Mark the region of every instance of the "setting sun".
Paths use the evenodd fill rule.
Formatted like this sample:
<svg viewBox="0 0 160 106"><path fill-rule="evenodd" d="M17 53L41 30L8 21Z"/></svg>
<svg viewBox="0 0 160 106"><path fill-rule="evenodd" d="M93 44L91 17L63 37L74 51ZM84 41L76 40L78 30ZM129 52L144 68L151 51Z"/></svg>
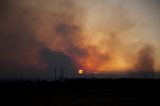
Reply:
<svg viewBox="0 0 160 106"><path fill-rule="evenodd" d="M84 72L84 71L80 69L78 73L81 74L85 73Z"/></svg>

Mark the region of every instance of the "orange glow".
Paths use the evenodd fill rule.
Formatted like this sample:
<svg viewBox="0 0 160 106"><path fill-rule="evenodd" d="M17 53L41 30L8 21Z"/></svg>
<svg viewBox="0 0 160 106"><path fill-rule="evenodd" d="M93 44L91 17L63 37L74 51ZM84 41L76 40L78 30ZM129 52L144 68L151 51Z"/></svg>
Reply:
<svg viewBox="0 0 160 106"><path fill-rule="evenodd" d="M51 51L55 52L62 53L72 59L79 74L83 74L83 70L78 69L85 69L85 73L104 73L116 71L121 72L132 70L134 69L136 62L140 61L141 64L145 63L144 58L139 58L142 56L139 54L146 55L142 52L138 52L140 48L144 48L142 47L147 43L139 43L143 37L139 38L138 36L144 33L140 31L141 27L137 26L137 20L133 20L124 8L115 6L111 11L107 11L106 16L101 14L101 18L95 18L95 20L92 20L93 18L92 13L86 18L79 18L79 8L74 8L78 6L69 6L61 7L61 4L59 9L56 5L50 7L54 10L66 10L68 11L62 11L62 14L55 15L55 19L50 18L42 23L39 22L37 26L41 26L41 30L39 27L35 29L36 37L48 47ZM53 13L47 12L46 16L52 16ZM87 14L82 12L82 17ZM39 14L39 17L43 17L42 14ZM155 62L154 57L153 55L153 64ZM91 18L91 21L87 20ZM52 7L57 7L56 9ZM151 57L153 54L151 52ZM146 33L143 34L146 35Z"/></svg>

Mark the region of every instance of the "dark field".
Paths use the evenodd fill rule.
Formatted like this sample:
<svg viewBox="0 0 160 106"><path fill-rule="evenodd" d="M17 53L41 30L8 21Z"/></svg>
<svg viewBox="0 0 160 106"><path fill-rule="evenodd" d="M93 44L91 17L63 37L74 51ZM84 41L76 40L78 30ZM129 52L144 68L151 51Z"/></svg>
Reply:
<svg viewBox="0 0 160 106"><path fill-rule="evenodd" d="M18 106L16 105L23 106L70 106L113 106L126 105L130 106L143 105L153 104L150 100L158 97L156 97L158 94L160 89L159 85L160 80L150 79L141 80L135 79L75 79L73 80L59 81L53 82L41 81L35 82L27 81L5 82L1 82L0 87L1 88L0 93L1 99L0 106L10 105L11 106Z"/></svg>

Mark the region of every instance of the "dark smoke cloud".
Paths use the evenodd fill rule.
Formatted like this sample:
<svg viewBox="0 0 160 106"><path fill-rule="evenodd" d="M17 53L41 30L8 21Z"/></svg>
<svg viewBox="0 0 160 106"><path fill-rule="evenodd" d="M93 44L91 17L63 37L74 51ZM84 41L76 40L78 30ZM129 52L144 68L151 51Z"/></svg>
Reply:
<svg viewBox="0 0 160 106"><path fill-rule="evenodd" d="M67 73L71 76L73 72L72 64L72 60L69 57L62 53L51 51L48 48L48 46L45 39L41 39L41 34L37 33L38 31L42 29L43 31L43 23L40 16L45 15L46 15L43 10L44 9L37 6L30 7L29 3L34 4L34 2L40 3L42 7L43 7L41 1L34 0L33 2L29 2L26 0L18 1L20 0L11 1L13 0L1 0L0 3L0 58L0 78L15 77L13 78L20 77L39 77L39 76L43 77L48 76L49 78L52 72L49 71L56 66L60 68L60 67L64 67L68 71ZM52 26L48 26L54 29L51 30L57 33L56 35L60 37L61 36L64 40L63 42L70 42L68 37L67 36L71 37L72 33L74 33L79 32L76 30L80 30L75 26L66 24L69 23L65 21L65 15L67 14L62 15L58 13L52 12L47 13L48 15L52 14L53 18L52 20L53 20ZM54 0L54 5L59 4L64 5L67 9L69 5L72 5L72 2L68 2L68 6L67 4L65 4L64 0L58 2L58 0ZM62 23L60 24L56 24L56 17L60 17L58 23ZM49 37L47 31L45 31L45 36ZM56 36L52 33L53 39L52 37L53 40ZM71 47L73 45L75 44L69 43ZM49 0L47 3L53 2ZM62 43L62 45L66 45L66 43ZM58 7L56 5L55 9L60 7ZM57 11L59 10L54 10Z"/></svg>
<svg viewBox="0 0 160 106"><path fill-rule="evenodd" d="M21 67L25 67L32 66L30 67L37 66L38 66L44 62L39 62L39 49L41 48L42 44L37 40L33 34L32 29L31 31L29 24L28 26L27 18L26 18L28 14L22 9L18 6L16 6L16 2L18 1L13 2L12 0L2 0L0 4L3 5L0 10L0 12L2 16L0 19L0 60L3 64L3 62L9 63L8 64L12 63L17 65L17 68ZM9 68L9 64L8 66L7 68Z"/></svg>
<svg viewBox="0 0 160 106"><path fill-rule="evenodd" d="M37 52L38 54L38 49L40 48L41 44L37 41L34 39L35 38L28 33L26 32L22 33L24 32L18 32L16 33L5 35L6 34L2 35L2 33L0 37L0 42L1 48L0 46L1 55L0 59L3 60L3 59L7 59L8 61L12 61L16 63L23 64L27 63L34 64L35 61L36 63L36 59L34 62L34 58L38 58Z"/></svg>
<svg viewBox="0 0 160 106"><path fill-rule="evenodd" d="M63 67L66 72L67 76L73 77L76 69L81 67L85 69L89 68L92 71L96 70L96 71L110 69L116 67L116 63L118 56L120 57L124 55L122 51L130 51L128 44L124 40L127 36L130 30L134 29L135 25L134 21L130 19L126 10L123 6L116 5L112 11L113 15L109 19L105 18L106 19L105 24L102 20L102 28L97 23L98 30L99 32L103 31L105 36L101 38L99 43L95 45L90 43L92 38L97 39L98 35L94 38L94 36L89 36L85 33L85 29L83 21L85 17L85 13L81 7L77 5L74 0L9 0L0 0L0 77L6 77L10 76L17 77L25 77L29 76L38 77L52 77L51 75L55 67L59 70ZM136 64L134 68L139 71L155 71L154 62L154 50L152 46L145 46L144 48L140 49L137 55L137 59ZM123 33L128 33L124 36L122 36ZM135 50L131 50L128 54L133 51L137 50L136 48ZM104 52L100 52L103 48Z"/></svg>
<svg viewBox="0 0 160 106"><path fill-rule="evenodd" d="M71 60L72 59L62 53L58 52L54 52L47 49L43 49L42 52L42 60L45 61L46 65L47 63L47 70L48 70L52 73L51 76L52 77L53 77L55 69L57 70L61 70L63 69L63 71L65 75L65 77L70 77L70 78L74 76L75 75L74 62L75 61ZM59 71L57 73L58 76L60 76L61 72Z"/></svg>
<svg viewBox="0 0 160 106"><path fill-rule="evenodd" d="M154 57L155 59L154 55L155 57L154 52L154 48L150 45L146 45L143 47L138 51L137 60L136 67L135 65L136 70L143 71L155 71L155 68Z"/></svg>
<svg viewBox="0 0 160 106"><path fill-rule="evenodd" d="M0 3L1 1L0 5L0 9L1 13L0 12L0 17L2 20L3 15L4 17L7 12L9 5L7 1L8 0L1 0Z"/></svg>

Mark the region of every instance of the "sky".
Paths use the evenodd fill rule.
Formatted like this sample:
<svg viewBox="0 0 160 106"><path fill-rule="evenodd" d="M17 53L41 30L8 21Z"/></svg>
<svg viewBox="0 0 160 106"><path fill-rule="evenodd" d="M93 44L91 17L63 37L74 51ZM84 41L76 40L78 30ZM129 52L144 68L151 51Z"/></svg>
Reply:
<svg viewBox="0 0 160 106"><path fill-rule="evenodd" d="M78 70L83 70L85 75L93 74L95 76L102 75L108 75L112 77L113 73L119 76L124 76L130 77L130 74L141 73L145 76L145 73L155 72L157 76L160 71L160 29L160 14L159 10L160 0L31 0L0 0L0 78L52 78L54 75L54 70L58 70L57 74L60 74L60 70L64 69L65 76L73 78L78 76Z"/></svg>

